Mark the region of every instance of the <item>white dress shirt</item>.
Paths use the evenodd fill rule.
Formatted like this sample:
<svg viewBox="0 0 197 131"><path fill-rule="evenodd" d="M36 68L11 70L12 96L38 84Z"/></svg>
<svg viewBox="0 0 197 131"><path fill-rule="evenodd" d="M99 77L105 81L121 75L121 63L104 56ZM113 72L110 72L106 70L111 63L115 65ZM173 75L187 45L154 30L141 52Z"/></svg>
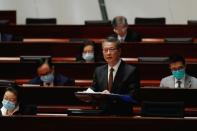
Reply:
<svg viewBox="0 0 197 131"><path fill-rule="evenodd" d="M184 88L185 82L185 75L183 78L178 81L182 81L181 82L181 83L180 87L183 88ZM178 88L178 82L177 83L178 79L175 78L175 88Z"/></svg>
<svg viewBox="0 0 197 131"><path fill-rule="evenodd" d="M127 35L128 34L125 35L122 37L118 35L118 39L120 42L124 42Z"/></svg>
<svg viewBox="0 0 197 131"><path fill-rule="evenodd" d="M108 64L108 80L109 82L110 69L113 68L114 69L113 74L113 82L114 80L114 79L116 75L116 74L121 62L121 59L119 59L119 60L116 65L115 65L112 67L111 68Z"/></svg>

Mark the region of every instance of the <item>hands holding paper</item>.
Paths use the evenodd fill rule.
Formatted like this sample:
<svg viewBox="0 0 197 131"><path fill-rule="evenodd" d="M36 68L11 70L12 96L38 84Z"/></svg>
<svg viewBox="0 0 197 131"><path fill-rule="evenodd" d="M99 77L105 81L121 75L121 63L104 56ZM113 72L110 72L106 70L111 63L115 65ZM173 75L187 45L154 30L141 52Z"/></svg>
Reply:
<svg viewBox="0 0 197 131"><path fill-rule="evenodd" d="M105 90L101 92L96 92L94 91L90 88L86 89L88 90L83 91L83 93L98 93L105 94L109 94L111 93L107 90Z"/></svg>

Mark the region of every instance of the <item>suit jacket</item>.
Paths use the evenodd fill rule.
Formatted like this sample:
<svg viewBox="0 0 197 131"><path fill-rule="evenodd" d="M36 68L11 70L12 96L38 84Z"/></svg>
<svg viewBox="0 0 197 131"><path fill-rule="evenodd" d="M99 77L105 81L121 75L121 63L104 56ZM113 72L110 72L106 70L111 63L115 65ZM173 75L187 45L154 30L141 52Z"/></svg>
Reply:
<svg viewBox="0 0 197 131"><path fill-rule="evenodd" d="M0 33L0 41L22 41L22 37L21 36L11 35L13 34Z"/></svg>
<svg viewBox="0 0 197 131"><path fill-rule="evenodd" d="M127 33L126 37L125 38L125 42L141 42L141 36L137 33L133 31L128 30ZM112 34L111 37L119 38L118 37L118 35L116 34Z"/></svg>
<svg viewBox="0 0 197 131"><path fill-rule="evenodd" d="M168 76L162 79L160 83L160 87L164 87L175 88L175 78L171 75L172 76ZM185 77L184 87L187 88L197 88L197 79L194 77L187 75Z"/></svg>
<svg viewBox="0 0 197 131"><path fill-rule="evenodd" d="M75 83L73 79L66 77L60 74L55 74L54 81L54 86L63 86L74 85ZM43 85L43 83L39 76L36 77L29 82L29 84Z"/></svg>
<svg viewBox="0 0 197 131"><path fill-rule="evenodd" d="M115 76L111 92L117 94L132 95L134 98L140 86L139 81L139 75L135 67L127 64L125 62L121 61L121 64L120 64ZM97 92L103 91L107 89L108 81L108 65L102 65L104 66L97 67L94 74L92 89L93 90ZM132 105L127 103L123 103L120 101L112 101L108 103L107 104L106 102L104 106L100 107L103 108L108 115L110 113L115 114L131 114L132 112Z"/></svg>

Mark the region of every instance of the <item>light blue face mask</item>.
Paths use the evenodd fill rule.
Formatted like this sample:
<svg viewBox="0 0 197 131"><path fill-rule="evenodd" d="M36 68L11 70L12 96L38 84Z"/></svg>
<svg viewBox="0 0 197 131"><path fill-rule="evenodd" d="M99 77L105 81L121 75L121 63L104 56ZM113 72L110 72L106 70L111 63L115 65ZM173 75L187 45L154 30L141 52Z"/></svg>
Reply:
<svg viewBox="0 0 197 131"><path fill-rule="evenodd" d="M43 82L50 83L54 81L54 75L52 73L42 76L40 76L40 78Z"/></svg>
<svg viewBox="0 0 197 131"><path fill-rule="evenodd" d="M94 54L92 53L83 53L82 56L84 60L89 61L93 61L94 57Z"/></svg>
<svg viewBox="0 0 197 131"><path fill-rule="evenodd" d="M185 69L179 69L181 70L173 71L172 70L172 75L177 79L179 80L183 78L185 75Z"/></svg>
<svg viewBox="0 0 197 131"><path fill-rule="evenodd" d="M15 104L13 102L3 99L2 103L4 107L8 110L13 110L15 108Z"/></svg>

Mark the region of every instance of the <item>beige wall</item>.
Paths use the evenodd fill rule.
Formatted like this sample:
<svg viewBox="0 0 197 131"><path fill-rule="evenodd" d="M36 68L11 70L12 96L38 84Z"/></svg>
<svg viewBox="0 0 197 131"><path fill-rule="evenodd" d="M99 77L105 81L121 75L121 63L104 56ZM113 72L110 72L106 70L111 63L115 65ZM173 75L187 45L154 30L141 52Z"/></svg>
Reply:
<svg viewBox="0 0 197 131"><path fill-rule="evenodd" d="M98 0L0 0L0 10L4 10L8 9L17 10L17 20L18 24L25 24L25 17L56 17L58 20L58 24L83 24L85 20L100 20L101 16L98 3ZM167 18L167 24L185 24L188 19L197 19L197 7L196 9L197 1L195 0L106 0L106 4L108 13L110 19L117 15L125 15L128 19L129 23L132 24L136 16L145 17L156 17L163 16Z"/></svg>

